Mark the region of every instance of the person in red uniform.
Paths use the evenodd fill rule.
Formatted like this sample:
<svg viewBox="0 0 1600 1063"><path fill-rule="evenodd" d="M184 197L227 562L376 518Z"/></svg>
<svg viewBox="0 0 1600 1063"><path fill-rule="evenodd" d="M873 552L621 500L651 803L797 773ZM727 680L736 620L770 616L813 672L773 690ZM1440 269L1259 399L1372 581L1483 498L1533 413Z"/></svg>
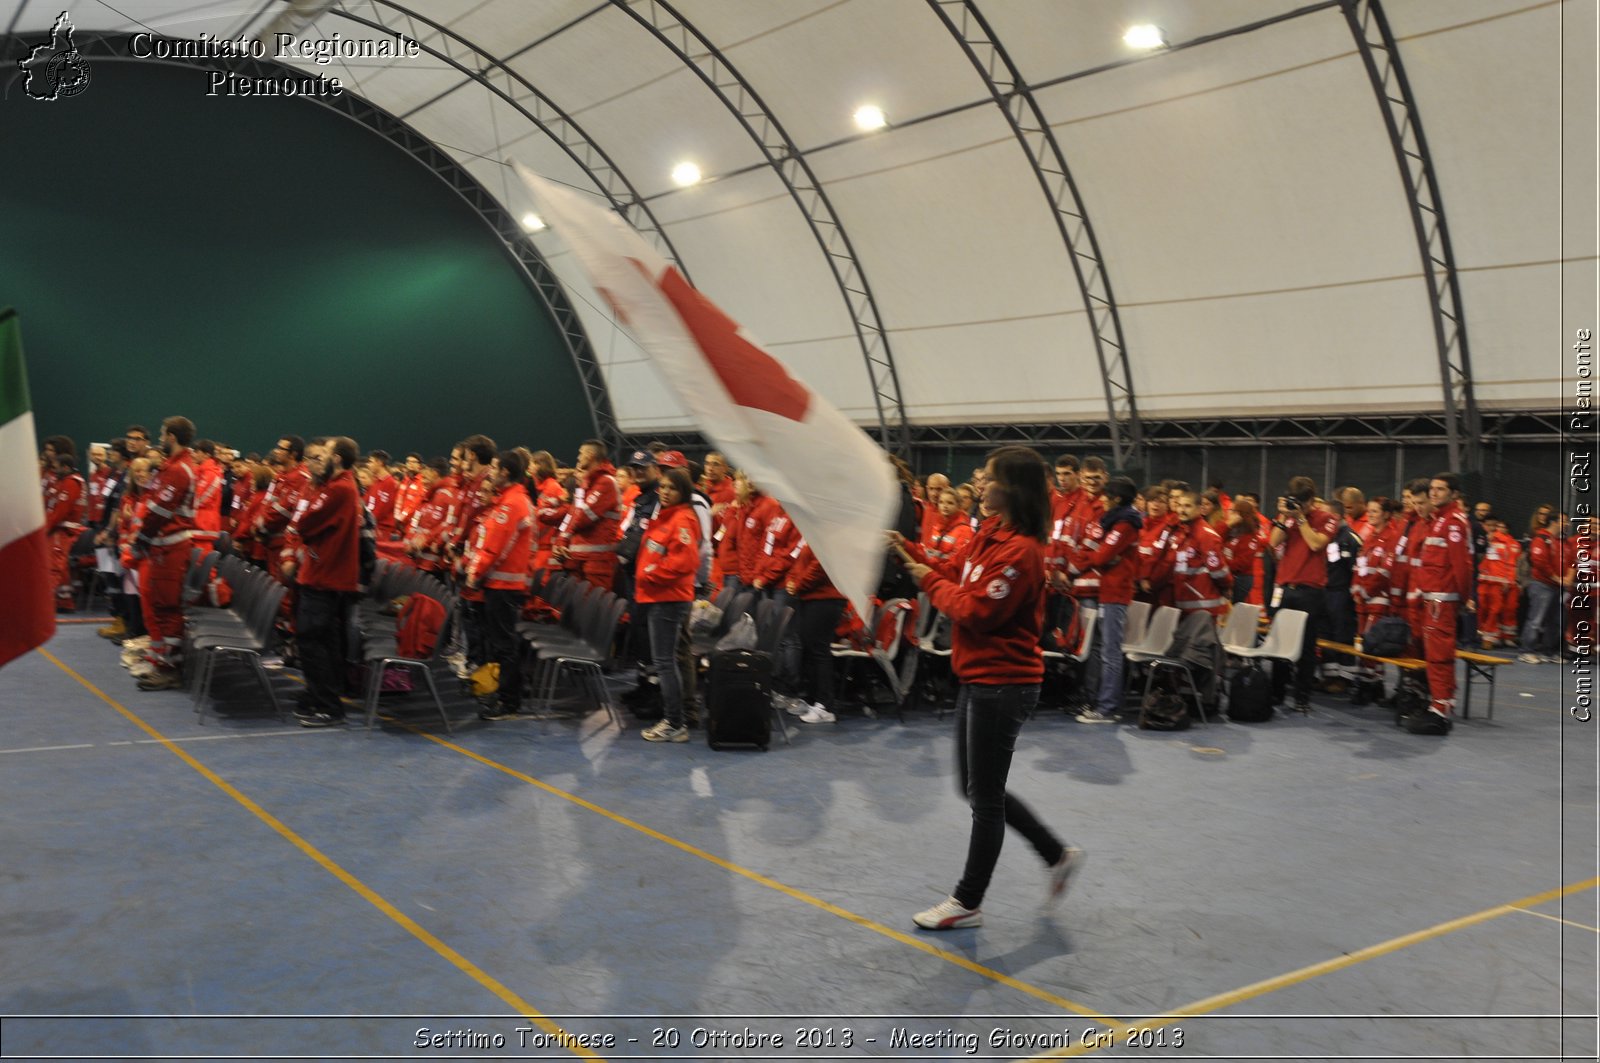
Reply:
<svg viewBox="0 0 1600 1063"><path fill-rule="evenodd" d="M1224 539L1224 558L1232 578L1230 597L1235 604L1249 601L1255 578L1255 570L1267 545L1266 522L1261 519L1255 504L1249 497L1240 496L1234 502L1227 515L1227 529Z"/></svg>
<svg viewBox="0 0 1600 1063"><path fill-rule="evenodd" d="M347 437L313 440L304 451L310 479L294 524L295 558L281 562L286 576L297 583L295 623L296 646L306 683L305 695L296 714L303 727L326 727L341 724L346 716L341 698L345 680L345 640L350 608L359 589L361 505L354 469L360 453L354 440Z"/></svg>
<svg viewBox="0 0 1600 1063"><path fill-rule="evenodd" d="M1567 516L1556 512L1553 507L1542 507L1535 514L1526 551L1530 569L1530 578L1526 587L1527 607L1521 638L1521 647L1525 652L1517 658L1524 663L1550 663L1558 661L1561 644L1561 618L1562 584L1567 566L1563 536Z"/></svg>
<svg viewBox="0 0 1600 1063"><path fill-rule="evenodd" d="M760 555L751 586L759 591L771 588L782 588L788 570L799 547L800 535L791 518L776 500L769 497L767 506L763 507L767 519L760 535L761 541Z"/></svg>
<svg viewBox="0 0 1600 1063"><path fill-rule="evenodd" d="M207 551L213 546L224 529L222 509L224 478L224 470L216 455L216 444L208 439L196 440L191 452L191 460L195 466L195 530L191 538L193 544Z"/></svg>
<svg viewBox="0 0 1600 1063"><path fill-rule="evenodd" d="M535 523L527 485L527 465L521 451L500 451L491 465L490 481L496 493L491 509L483 516L466 557L465 580L469 589L483 589L484 636L487 659L499 664L498 707L480 712L480 720L512 719L520 712L522 696L521 641L516 629L526 599Z"/></svg>
<svg viewBox="0 0 1600 1063"><path fill-rule="evenodd" d="M280 437L271 455L281 469L264 497L254 525L255 536L264 548L264 556L269 574L282 581L282 559L289 524L310 484L311 477L304 462L305 443L301 436L291 434Z"/></svg>
<svg viewBox="0 0 1600 1063"><path fill-rule="evenodd" d="M1173 600L1172 576L1174 559L1171 546L1178 522L1170 509L1171 492L1162 484L1152 484L1143 491L1146 508L1137 543L1138 563L1135 586L1135 598L1153 605L1171 605Z"/></svg>
<svg viewBox="0 0 1600 1063"><path fill-rule="evenodd" d="M151 640L138 684L141 690L170 689L181 684L177 658L183 637L182 587L189 566L195 510L196 476L188 447L196 435L193 423L185 417L173 416L162 421L160 441L167 457L147 493L147 511L131 552L134 559L144 561L140 579L143 619Z"/></svg>
<svg viewBox="0 0 1600 1063"><path fill-rule="evenodd" d="M557 463L550 452L541 450L533 454L529 475L535 522L534 555L531 575L535 586L555 570L554 548L558 529L565 515L565 509L569 496L559 479Z"/></svg>
<svg viewBox="0 0 1600 1063"><path fill-rule="evenodd" d="M230 463L231 489L227 511L223 515L223 526L236 541L241 537L240 530L242 519L255 501L255 465L244 457L237 457Z"/></svg>
<svg viewBox="0 0 1600 1063"><path fill-rule="evenodd" d="M736 486L725 458L718 452L713 451L706 454L700 488L711 503L713 519L720 518L725 509L734 503Z"/></svg>
<svg viewBox="0 0 1600 1063"><path fill-rule="evenodd" d="M1103 492L1107 477L1105 465L1101 459L1092 456L1083 460L1079 478L1081 492L1073 509L1067 516L1063 531L1066 542L1067 573L1070 577L1071 592L1078 600L1080 606L1093 606L1099 601L1101 573L1087 560L1099 549L1103 532L1101 520L1107 510L1107 501Z"/></svg>
<svg viewBox="0 0 1600 1063"><path fill-rule="evenodd" d="M387 451L377 449L369 453L367 461L369 484L363 501L376 527L377 537L380 542L392 541L396 536L398 525L397 504L401 486L389 464L390 456Z"/></svg>
<svg viewBox="0 0 1600 1063"><path fill-rule="evenodd" d="M923 545L928 557L940 560L951 559L958 555L975 534L969 519L959 509L958 496L952 488L942 488L935 500L937 507L937 521L931 527L931 534L925 538Z"/></svg>
<svg viewBox="0 0 1600 1063"><path fill-rule="evenodd" d="M657 484L658 509L642 535L634 573L635 601L649 606L647 619L651 659L660 682L663 718L640 735L647 741L680 743L689 740L684 711L684 690L678 650L694 599L695 582L700 563L701 523L690 501L695 487L686 469L673 467L664 471Z"/></svg>
<svg viewBox="0 0 1600 1063"><path fill-rule="evenodd" d="M84 529L87 493L84 478L77 472L76 459L71 453L61 453L52 458L54 475L50 480L45 499L47 537L50 545L50 555L56 586L55 596L57 612L68 613L76 611L76 598L71 569L70 552Z"/></svg>
<svg viewBox="0 0 1600 1063"><path fill-rule="evenodd" d="M424 466L419 479L427 492L414 512L405 534L405 545L407 553L419 569L430 572L443 572L447 566L445 555L447 541L454 528L459 487L456 478L450 474L448 460L437 457Z"/></svg>
<svg viewBox="0 0 1600 1063"><path fill-rule="evenodd" d="M1283 551L1276 570L1274 612L1286 608L1305 612L1307 616L1300 657L1294 672L1294 707L1297 712L1309 713L1311 690L1317 671L1317 644L1324 611L1327 570L1326 546L1337 531L1338 521L1331 513L1312 504L1317 496L1313 479L1298 475L1289 481L1287 495L1278 498L1277 515L1269 539L1271 547ZM1275 700L1280 700L1288 683L1287 668L1274 668L1273 681Z"/></svg>
<svg viewBox="0 0 1600 1063"><path fill-rule="evenodd" d="M613 466L609 459L606 445L598 439L581 444L575 468L582 481L572 503L572 509L557 537L554 551L556 558L571 559L572 566L579 578L607 590L614 586L616 575L616 556L621 537L621 504Z"/></svg>
<svg viewBox="0 0 1600 1063"><path fill-rule="evenodd" d="M407 455L400 484L396 494L394 515L397 535L403 538L417 509L427 497L428 487L424 481L423 472L426 464L420 454L412 453Z"/></svg>
<svg viewBox="0 0 1600 1063"><path fill-rule="evenodd" d="M1479 624L1483 648L1490 649L1502 644L1516 645L1516 619L1520 596L1517 580L1517 568L1522 552L1520 544L1509 534L1503 521L1490 516L1483 521L1487 537L1486 551L1480 561L1478 581Z"/></svg>
<svg viewBox="0 0 1600 1063"><path fill-rule="evenodd" d="M1460 476L1453 472L1440 472L1429 482L1429 499L1432 509L1416 568L1414 589L1420 592L1423 615L1422 639L1430 692L1428 710L1414 713L1405 719L1406 730L1414 734L1445 735L1451 729L1456 687L1456 619L1461 608L1471 609L1474 578L1471 531L1460 503Z"/></svg>
<svg viewBox="0 0 1600 1063"><path fill-rule="evenodd" d="M1228 602L1225 592L1231 575L1223 560L1223 545L1220 536L1202 514L1200 505L1201 495L1191 488L1180 488L1170 495L1177 525L1173 534L1171 549L1173 564L1173 598L1175 606L1182 611L1205 611L1218 618L1225 614Z"/></svg>
<svg viewBox="0 0 1600 1063"><path fill-rule="evenodd" d="M1098 573L1098 635L1100 645L1098 678L1086 669L1084 691L1095 691L1095 702L1077 715L1076 721L1091 724L1116 722L1123 699L1123 641L1127 611L1139 571L1137 547L1142 520L1132 504L1138 490L1129 478L1119 477L1104 485L1106 511L1097 522L1092 540L1097 548L1081 557L1081 565Z"/></svg>
<svg viewBox="0 0 1600 1063"><path fill-rule="evenodd" d="M725 587L739 584L738 540L750 499L750 483L741 473L731 478L733 485L733 501L716 512L713 531L714 549L712 582L714 586Z"/></svg>
<svg viewBox="0 0 1600 1063"><path fill-rule="evenodd" d="M1368 502L1364 521L1368 534L1356 559L1351 588L1352 599L1356 609L1358 635L1364 635L1378 619L1395 611L1393 583L1397 548L1406 528L1402 503L1384 496L1377 496ZM1359 677L1352 694L1351 703L1358 706L1369 704L1381 696L1383 691L1383 665L1370 661L1361 661Z"/></svg>
<svg viewBox="0 0 1600 1063"><path fill-rule="evenodd" d="M947 930L982 925L981 908L1009 826L1023 835L1048 868L1047 901L1060 898L1084 854L1060 841L1006 786L1017 737L1037 705L1044 670L1040 643L1044 621L1044 555L1050 531L1050 497L1044 460L1031 448L1013 446L996 449L989 456L983 502L992 514L963 552L959 580L908 558L907 569L937 609L952 620L952 668L960 684L955 709L957 787L970 804L972 814L964 873L949 898L913 916L914 923L924 930Z"/></svg>
<svg viewBox="0 0 1600 1063"><path fill-rule="evenodd" d="M831 581L808 543L802 540L800 548L786 576L785 591L796 603L794 622L801 650L799 684L802 699L808 702L806 709L798 714L803 722L828 722L833 720L835 690L834 661L831 646L845 607L844 596ZM963 552L971 534L963 540L957 553Z"/></svg>

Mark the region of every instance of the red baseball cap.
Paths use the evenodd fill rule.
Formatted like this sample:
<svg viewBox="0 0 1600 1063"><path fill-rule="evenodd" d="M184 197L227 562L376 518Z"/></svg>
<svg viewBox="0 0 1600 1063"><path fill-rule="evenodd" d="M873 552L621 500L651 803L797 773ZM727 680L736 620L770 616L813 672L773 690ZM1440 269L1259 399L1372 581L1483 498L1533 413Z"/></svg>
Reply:
<svg viewBox="0 0 1600 1063"><path fill-rule="evenodd" d="M658 466L662 468L688 468L688 462L684 454L679 451L673 450L660 454L657 459Z"/></svg>

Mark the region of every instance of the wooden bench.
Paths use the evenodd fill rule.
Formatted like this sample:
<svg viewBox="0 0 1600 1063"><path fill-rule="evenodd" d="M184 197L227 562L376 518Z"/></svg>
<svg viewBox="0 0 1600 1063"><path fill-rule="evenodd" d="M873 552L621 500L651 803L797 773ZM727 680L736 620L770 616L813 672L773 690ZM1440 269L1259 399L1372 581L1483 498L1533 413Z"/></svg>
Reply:
<svg viewBox="0 0 1600 1063"><path fill-rule="evenodd" d="M1487 719L1493 719L1495 687L1495 668L1514 662L1511 658L1499 657L1471 650L1457 649L1454 656L1465 665L1461 715L1463 719L1469 719L1474 678L1481 678L1487 681L1489 688ZM1407 657L1384 657L1363 652L1352 645L1319 638L1318 649L1343 654L1365 661L1396 666L1402 670L1424 670L1429 666L1426 660Z"/></svg>

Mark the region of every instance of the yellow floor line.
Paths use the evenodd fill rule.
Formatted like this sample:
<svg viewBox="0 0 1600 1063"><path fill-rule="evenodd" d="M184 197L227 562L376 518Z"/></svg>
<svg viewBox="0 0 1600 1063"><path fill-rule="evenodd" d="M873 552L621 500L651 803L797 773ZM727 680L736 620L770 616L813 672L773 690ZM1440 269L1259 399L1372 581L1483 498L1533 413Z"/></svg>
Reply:
<svg viewBox="0 0 1600 1063"><path fill-rule="evenodd" d="M346 886L443 958L484 987L522 1016L556 1038L561 1045L578 1056L599 1061L601 1057L574 1043L574 1036L547 1018L537 1009L428 931L186 751L49 652L41 649L41 654L218 788L244 807Z"/></svg>
<svg viewBox="0 0 1600 1063"><path fill-rule="evenodd" d="M1115 1044L1125 1044L1130 1034L1171 1025L1182 1018L1202 1015L1394 952L1411 945L1432 939L1558 898L1600 886L1600 876L1491 908L1268 979L1197 1001L1156 1017L1116 1028ZM1096 1052L1114 1045L1090 1043L1054 1051L1026 1062L1033 1063Z"/></svg>
<svg viewBox="0 0 1600 1063"><path fill-rule="evenodd" d="M1586 930L1600 934L1600 927L1596 927L1559 917L1554 916L1513 905L1515 909L1529 915L1535 916L1573 927Z"/></svg>
<svg viewBox="0 0 1600 1063"><path fill-rule="evenodd" d="M1122 1022L1084 1005L938 947L919 937L894 929L670 836L433 734L399 723L411 732L476 761L671 847L825 912L1057 1007L1068 1010L1109 1026L1120 1026Z"/></svg>

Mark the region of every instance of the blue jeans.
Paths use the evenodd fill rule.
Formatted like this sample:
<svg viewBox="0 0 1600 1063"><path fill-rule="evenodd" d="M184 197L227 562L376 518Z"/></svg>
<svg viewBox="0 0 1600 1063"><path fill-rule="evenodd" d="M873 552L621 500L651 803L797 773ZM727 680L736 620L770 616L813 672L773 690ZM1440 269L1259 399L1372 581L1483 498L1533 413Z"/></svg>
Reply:
<svg viewBox="0 0 1600 1063"><path fill-rule="evenodd" d="M963 875L952 896L968 909L980 907L1005 839L1005 828L1010 825L1025 837L1048 866L1053 866L1063 855L1063 845L1022 802L1006 792L1006 783L1018 733L1038 703L1040 685L961 685L955 707L957 783L972 808L969 848Z"/></svg>
<svg viewBox="0 0 1600 1063"><path fill-rule="evenodd" d="M647 620L652 661L660 683L664 717L674 727L684 727L684 698L677 660L678 642L681 631L685 628L692 606L692 601L676 602L657 602L649 604Z"/></svg>
<svg viewBox="0 0 1600 1063"><path fill-rule="evenodd" d="M1533 580L1526 586L1527 604L1526 618L1521 636L1521 647L1525 652L1552 655L1560 651L1562 638L1559 620L1559 607L1561 599L1561 589L1557 586Z"/></svg>
<svg viewBox="0 0 1600 1063"><path fill-rule="evenodd" d="M1095 706L1101 713L1109 715L1118 711L1123 703L1123 674L1124 666L1123 645L1127 605L1101 603L1097 628L1100 645L1100 681Z"/></svg>

